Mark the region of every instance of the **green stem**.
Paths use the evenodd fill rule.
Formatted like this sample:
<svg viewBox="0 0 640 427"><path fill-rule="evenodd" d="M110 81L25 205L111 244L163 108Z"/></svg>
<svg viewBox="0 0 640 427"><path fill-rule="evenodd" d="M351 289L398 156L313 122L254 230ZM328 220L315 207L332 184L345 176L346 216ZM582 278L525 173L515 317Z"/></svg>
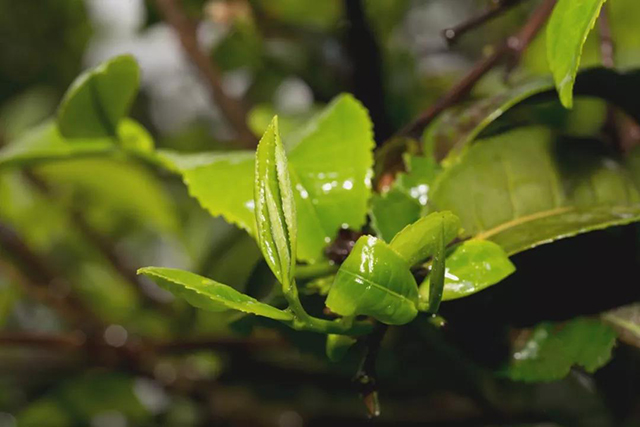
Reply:
<svg viewBox="0 0 640 427"><path fill-rule="evenodd" d="M299 298L296 282L292 280L290 286L284 293L286 299L289 305L289 310L294 314L294 319L287 324L297 330L331 334L350 335L355 336L367 334L372 331L372 325L367 322L353 322L351 318L346 323L343 319L334 321L322 319L309 315L303 307Z"/></svg>
<svg viewBox="0 0 640 427"><path fill-rule="evenodd" d="M340 266L332 262L322 262L317 264L305 265L300 265L296 267L295 275L296 279L303 280L308 280L328 276L337 272Z"/></svg>

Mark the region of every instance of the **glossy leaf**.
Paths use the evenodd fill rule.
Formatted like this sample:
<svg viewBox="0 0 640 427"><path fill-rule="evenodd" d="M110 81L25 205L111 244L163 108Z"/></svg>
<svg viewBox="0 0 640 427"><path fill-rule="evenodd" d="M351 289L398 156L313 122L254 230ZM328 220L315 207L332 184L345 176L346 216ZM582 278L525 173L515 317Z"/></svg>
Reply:
<svg viewBox="0 0 640 427"><path fill-rule="evenodd" d="M231 309L283 321L292 320L292 314L260 302L249 296L241 293L228 286L190 272L177 269L156 267L144 267L137 272L149 277L162 287L177 296L183 298L193 306L209 311L218 312Z"/></svg>
<svg viewBox="0 0 640 427"><path fill-rule="evenodd" d="M589 33L594 26L605 0L559 0L555 6L547 27L547 54L549 63L562 104L567 108L571 108L573 103L573 88L580 63L583 47Z"/></svg>
<svg viewBox="0 0 640 427"><path fill-rule="evenodd" d="M289 166L297 210L298 229L305 231L298 236L298 259L314 262L322 258L323 249L343 226L358 229L364 224L371 187L370 181L373 158L371 152L374 146L371 122L365 109L351 95L342 95L337 98L320 114L308 124L295 145L288 152ZM214 216L222 215L229 221L245 229L255 236L253 189L253 154L249 152L190 154L180 154L166 151L158 154L170 168L180 172L192 195ZM227 182L233 182L233 187L228 186Z"/></svg>
<svg viewBox="0 0 640 427"><path fill-rule="evenodd" d="M436 232L435 241L435 250L431 264L431 271L429 275L430 283L428 299L428 312L433 314L437 313L442 300L445 282L445 225L442 221L440 226Z"/></svg>
<svg viewBox="0 0 640 427"><path fill-rule="evenodd" d="M286 290L291 286L296 261L295 257L297 229L295 204L293 196L286 157L279 134L277 116L267 129L258 146L256 155L255 166L254 201L257 231L257 240L264 256L271 269Z"/></svg>
<svg viewBox="0 0 640 427"><path fill-rule="evenodd" d="M362 236L356 243L351 253L342 265L337 274L333 285L326 301L327 307L332 311L345 317L351 317L359 315L366 315L371 316L384 323L392 325L403 325L414 319L417 314L418 295L416 282L411 273L407 262L384 242L372 236Z"/></svg>
<svg viewBox="0 0 640 427"><path fill-rule="evenodd" d="M333 362L337 362L343 359L349 349L358 341L354 338L349 336L332 334L328 334L326 344L326 354L329 359Z"/></svg>
<svg viewBox="0 0 640 427"><path fill-rule="evenodd" d="M439 249L441 239L447 244L457 237L460 229L460 221L455 215L450 212L437 212L429 215L406 227L395 236L390 244L391 248L407 261L410 266L415 265L420 262L435 254Z"/></svg>
<svg viewBox="0 0 640 427"><path fill-rule="evenodd" d="M315 261L321 258L324 247L333 240L340 228L359 229L364 225L371 191L371 181L373 161L372 151L375 146L371 122L366 109L350 95L341 95L328 106L325 111L308 124L297 145L291 149L289 156L291 166L291 176L298 212L298 224L300 229L305 231L305 241L299 240L299 255L303 260Z"/></svg>
<svg viewBox="0 0 640 427"><path fill-rule="evenodd" d="M613 327L618 333L618 335L622 341L640 348L640 303L636 303L612 310L602 314L602 319Z"/></svg>
<svg viewBox="0 0 640 427"><path fill-rule="evenodd" d="M480 291L499 282L513 273L515 268L502 248L493 242L477 240L468 240L455 247L451 253L447 255L444 278L444 288L442 299L444 301L465 297ZM431 279L430 275L420 287L420 294L422 301L426 302L430 301L430 285ZM423 309L427 309L425 304Z"/></svg>
<svg viewBox="0 0 640 427"><path fill-rule="evenodd" d="M114 58L94 68L87 71L75 80L65 95L59 107L57 121L60 132L65 138L86 138L117 137L117 131L120 121L127 115L137 93L140 79L138 66L134 58L128 54Z"/></svg>
<svg viewBox="0 0 640 427"><path fill-rule="evenodd" d="M450 210L460 218L466 235L495 242L511 255L544 243L590 231L640 220L640 193L623 166L611 158L602 154L588 141L563 140L542 128L523 128L480 141L469 149L456 165L451 166L438 179L431 194L431 208L438 211Z"/></svg>
<svg viewBox="0 0 640 427"><path fill-rule="evenodd" d="M389 242L400 231L408 225L419 220L427 203L429 191L433 181L439 172L439 167L433 158L406 155L404 160L407 171L398 174L391 189L381 194L374 194L371 200L371 225L378 236Z"/></svg>
<svg viewBox="0 0 640 427"><path fill-rule="evenodd" d="M523 339L517 342L507 373L511 379L528 382L541 381L552 381L560 379L567 375L574 365L581 366L588 372L594 372L609 361L612 349L615 343L615 332L607 325L597 320L584 318L578 318L563 324L543 323L538 325L531 332L524 335Z"/></svg>
<svg viewBox="0 0 640 427"><path fill-rule="evenodd" d="M396 188L393 188L382 195L378 194L373 195L371 201L371 226L379 237L388 242L392 240L394 236L408 225L418 220L421 215L421 206L406 193Z"/></svg>
<svg viewBox="0 0 640 427"><path fill-rule="evenodd" d="M253 193L255 161L255 153L250 151L239 151L227 153L210 153L184 154L160 149L157 154L166 167L181 174L191 196L197 199L204 208L213 216L222 216L230 223L235 224L248 231L255 236L255 219ZM234 183L232 187L224 183Z"/></svg>

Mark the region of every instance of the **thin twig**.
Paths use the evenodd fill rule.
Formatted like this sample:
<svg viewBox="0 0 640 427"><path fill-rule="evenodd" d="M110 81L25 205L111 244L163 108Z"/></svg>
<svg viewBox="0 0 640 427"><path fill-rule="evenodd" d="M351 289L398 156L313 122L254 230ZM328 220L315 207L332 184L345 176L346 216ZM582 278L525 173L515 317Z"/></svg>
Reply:
<svg viewBox="0 0 640 427"><path fill-rule="evenodd" d="M167 305L158 300L157 296L147 290L147 288L141 277L137 275L136 269L132 267L127 257L123 256L115 247L114 243L88 223L83 213L73 206L69 206L68 210L74 225L80 232L104 257L111 266L134 290L144 302L153 307L164 311L168 309ZM57 199L54 189L46 182L38 176L29 171L23 172L33 187L46 197L53 200Z"/></svg>
<svg viewBox="0 0 640 427"><path fill-rule="evenodd" d="M480 79L503 59L508 56L519 59L523 52L546 22L557 0L545 0L536 10L527 22L517 34L510 37L499 46L494 48L489 56L482 59L448 92L424 112L414 121L406 126L399 132L399 136L417 137L438 115L448 108L465 98Z"/></svg>
<svg viewBox="0 0 640 427"><path fill-rule="evenodd" d="M224 92L220 70L204 52L200 47L198 41L196 27L187 16L181 6L179 0L156 0L156 5L169 25L175 30L179 37L182 46L186 54L205 80L209 88L213 99L238 135L239 140L245 148L254 148L258 141L247 125L247 110L241 101L230 97Z"/></svg>
<svg viewBox="0 0 640 427"><path fill-rule="evenodd" d="M9 346L7 345L44 348L63 349L68 349L73 350L81 348L86 341L84 334L80 332L72 334L62 335L37 334L29 333L9 333L5 332L0 334L0 347Z"/></svg>
<svg viewBox="0 0 640 427"><path fill-rule="evenodd" d="M363 358L354 380L359 389L359 391L366 406L370 417L376 417L380 415L380 406L378 396L378 389L376 368L377 358L382 341L388 329L388 325L381 323L377 323L373 332L367 336L365 343L365 348Z"/></svg>
<svg viewBox="0 0 640 427"><path fill-rule="evenodd" d="M491 0L489 6L479 14L455 26L443 30L442 35L450 46L454 45L459 39L463 35L468 32L499 16L525 0Z"/></svg>
<svg viewBox="0 0 640 427"><path fill-rule="evenodd" d="M600 43L601 59L604 67L609 68L615 68L615 48L612 35L610 24L608 5L605 3L603 6L598 20L599 24L599 31Z"/></svg>
<svg viewBox="0 0 640 427"><path fill-rule="evenodd" d="M21 273L8 264L0 263L0 268L16 283L20 285L30 294L40 301L56 309L61 316L76 326L97 327L101 323L89 308L85 306L81 300L71 293L71 285L57 273L53 267L42 257L30 249L24 240L10 227L0 222L0 250L4 250L7 256L13 259L15 265L19 266Z"/></svg>

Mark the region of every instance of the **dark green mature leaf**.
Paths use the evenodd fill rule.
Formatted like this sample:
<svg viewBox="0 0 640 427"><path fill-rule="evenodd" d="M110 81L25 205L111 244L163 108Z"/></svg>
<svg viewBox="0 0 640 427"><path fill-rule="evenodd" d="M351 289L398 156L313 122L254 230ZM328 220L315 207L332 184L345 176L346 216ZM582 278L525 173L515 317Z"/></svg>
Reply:
<svg viewBox="0 0 640 427"><path fill-rule="evenodd" d="M391 248L407 261L411 267L433 255L438 251L441 244L440 241L442 238L444 246L457 237L460 230L460 221L458 217L451 212L446 211L442 212L436 212L422 218L416 222L407 226L394 237L390 244Z"/></svg>
<svg viewBox="0 0 640 427"><path fill-rule="evenodd" d="M466 235L495 242L511 255L544 243L590 231L640 220L640 194L625 168L614 160L600 153L587 141L562 140L543 128L523 128L480 141L468 150L458 163L446 170L438 179L431 194L431 206L433 210L450 210L460 217Z"/></svg>
<svg viewBox="0 0 640 427"><path fill-rule="evenodd" d="M275 117L260 141L257 149L255 165L254 201L258 243L266 260L274 274L283 285L285 292L291 286L296 260L296 251L297 229L295 204L291 185L286 157L279 134L277 117Z"/></svg>
<svg viewBox="0 0 640 427"><path fill-rule="evenodd" d="M595 24L605 0L559 0L555 6L547 27L547 54L549 63L562 104L567 108L571 108L573 103L573 88L580 62L583 47L589 33Z"/></svg>
<svg viewBox="0 0 640 427"><path fill-rule="evenodd" d="M563 324L557 324L546 322L538 325L522 341L518 343L507 371L508 376L512 379L526 382L558 380L566 376L574 365L582 366L587 372L594 372L609 361L612 349L615 343L615 332L607 325L595 319L578 318Z"/></svg>
<svg viewBox="0 0 640 427"><path fill-rule="evenodd" d="M502 248L493 242L477 240L468 240L455 247L446 259L446 267L444 277L444 288L442 299L444 301L465 297L480 291L499 282L514 272L515 268ZM420 287L420 295L423 302L428 302L430 298L430 285L431 279L430 275ZM427 310L426 304L421 304L421 309Z"/></svg>
<svg viewBox="0 0 640 427"><path fill-rule="evenodd" d="M553 79L544 77L529 81L492 97L479 100L473 104L452 108L444 112L425 132L424 143L425 147L434 147L436 159L444 159L444 164L450 164L462 154L465 148L493 123L513 107L528 99L545 100L556 93ZM576 95L601 98L615 104L637 120L640 119L640 103L636 97L629 97L628 93L640 85L640 75L637 71L621 73L605 68L592 68L580 72L577 77L574 91Z"/></svg>
<svg viewBox="0 0 640 427"><path fill-rule="evenodd" d="M621 340L636 347L640 347L640 303L637 303L611 310L602 314L602 319L613 327L618 333Z"/></svg>
<svg viewBox="0 0 640 427"><path fill-rule="evenodd" d="M465 147L471 143L480 133L512 107L533 96L553 89L553 81L549 78L541 78L521 85L492 97L483 99L471 105L447 110L428 128L425 134L425 145L434 146L436 158L444 159L447 154L452 157L456 157L461 154Z"/></svg>
<svg viewBox="0 0 640 427"><path fill-rule="evenodd" d="M305 232L298 235L298 259L314 262L322 258L323 249L335 236L338 230L344 226L355 229L361 228L366 218L367 206L371 191L372 150L374 146L371 122L365 109L351 95L342 95L335 99L325 110L309 123L296 145L288 152L289 166L297 210L298 227ZM160 156L168 166L180 172L192 195L213 215L219 215L245 229L255 236L253 190L253 153L247 151L221 154L185 155L161 151Z"/></svg>
<svg viewBox="0 0 640 427"><path fill-rule="evenodd" d="M146 275L162 287L177 296L183 298L193 306L209 311L218 312L231 309L283 321L293 320L291 314L260 302L228 286L190 272L177 269L156 267L147 267L139 269L137 273Z"/></svg>
<svg viewBox="0 0 640 427"><path fill-rule="evenodd" d="M119 123L127 114L138 91L140 75L138 65L133 57L129 55L122 55L105 62L95 68L89 70L77 78L68 90L59 107L57 121L60 132L65 138L88 138L117 137L117 131Z"/></svg>
<svg viewBox="0 0 640 427"><path fill-rule="evenodd" d="M414 319L417 314L418 295L416 282L411 273L407 262L384 242L372 236L362 236L357 242L349 256L342 265L337 274L333 285L326 301L327 307L334 312L346 317L361 315L371 316L384 323L392 325L403 325Z"/></svg>

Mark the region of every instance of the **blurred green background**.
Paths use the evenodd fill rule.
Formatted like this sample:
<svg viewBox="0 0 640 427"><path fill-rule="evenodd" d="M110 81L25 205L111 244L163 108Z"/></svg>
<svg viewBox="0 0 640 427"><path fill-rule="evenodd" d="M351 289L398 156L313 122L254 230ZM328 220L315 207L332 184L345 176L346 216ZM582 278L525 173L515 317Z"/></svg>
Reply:
<svg viewBox="0 0 640 427"><path fill-rule="evenodd" d="M0 233L15 235L46 263L26 276L12 263L12 254L0 252L0 328L16 340L0 340L0 426L272 426L287 427L367 424L366 411L350 381L359 361L355 351L341 365L325 359L323 337L267 328L238 317L201 312L130 273L140 266L159 265L188 269L258 296L266 293L273 280L252 238L202 209L177 178L126 159L76 159L33 168L34 177L20 170L0 170ZM379 382L383 413L376 425L490 426L640 426L640 353L633 346L618 345L613 361L594 376L574 369L565 380L540 385L509 381L500 371L509 356L510 341L518 331L546 320L562 320L595 313L638 300L639 237L635 225L575 238L514 257L519 272L494 289L442 307L448 325L440 331L425 317L387 335L379 361ZM489 0L247 0L225 1L185 0L182 5L198 26L198 41L222 71L222 86L228 97L241 98L250 109L248 126L259 135L277 112L285 137L339 93L352 91L371 111L377 139L383 140L426 109L494 45L518 30L539 1L526 1L447 47L441 32L486 8ZM208 95L206 86L152 0L0 0L0 145L10 142L52 115L66 89L81 71L120 53L133 53L142 68L142 90L131 115L149 129L159 147L189 152L234 149L234 132ZM618 68L626 70L640 67L640 3L636 0L610 0L610 14ZM72 294L108 327L98 344L71 327L49 303ZM569 133L585 136L600 131L606 106L600 101L581 101L573 112L554 116ZM543 31L528 49L513 78L548 74ZM156 342L155 352L130 355L143 360L144 372L114 349L142 340ZM503 70L498 68L477 85L471 97L490 96L503 90ZM600 63L597 40L590 36L583 57L583 67ZM24 292L24 280L46 283L46 295L38 299ZM31 334L46 334L62 341L33 345L18 342ZM603 281L612 284L604 297L598 287ZM321 300L311 295L306 303L321 305ZM140 293L131 288L131 279L143 287ZM613 254L600 248L617 247Z"/></svg>

